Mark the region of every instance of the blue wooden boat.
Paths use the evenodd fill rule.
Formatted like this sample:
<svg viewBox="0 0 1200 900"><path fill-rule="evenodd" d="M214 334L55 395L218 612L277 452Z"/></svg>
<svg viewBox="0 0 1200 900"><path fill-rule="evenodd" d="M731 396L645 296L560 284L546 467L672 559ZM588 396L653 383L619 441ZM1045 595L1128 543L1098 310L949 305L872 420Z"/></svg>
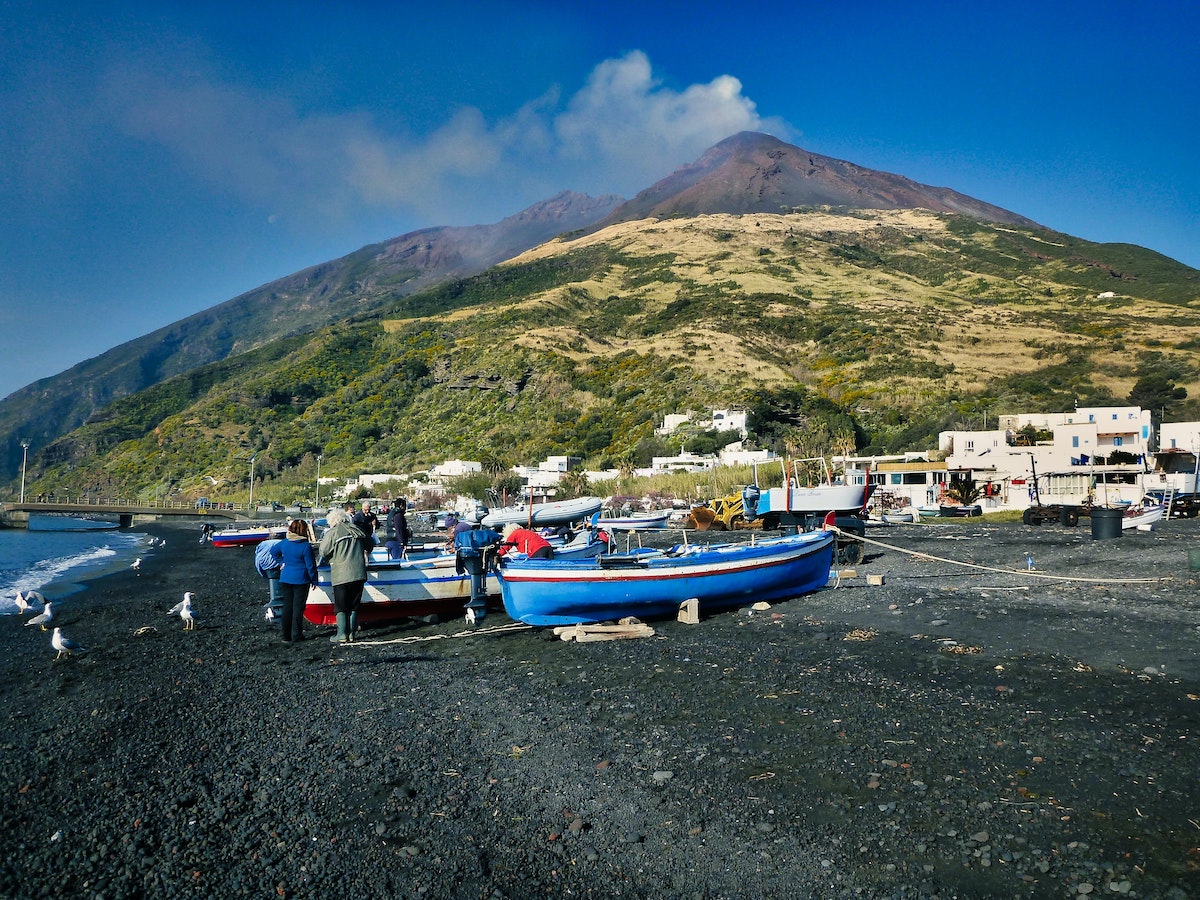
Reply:
<svg viewBox="0 0 1200 900"><path fill-rule="evenodd" d="M813 532L743 543L678 547L668 551L647 551L582 560L545 560L521 558L501 561L499 578L504 607L512 618L531 625L565 625L614 620L627 616L647 618L675 615L683 602L696 597L703 612L763 601L777 601L817 590L828 583L836 534L830 530Z"/></svg>

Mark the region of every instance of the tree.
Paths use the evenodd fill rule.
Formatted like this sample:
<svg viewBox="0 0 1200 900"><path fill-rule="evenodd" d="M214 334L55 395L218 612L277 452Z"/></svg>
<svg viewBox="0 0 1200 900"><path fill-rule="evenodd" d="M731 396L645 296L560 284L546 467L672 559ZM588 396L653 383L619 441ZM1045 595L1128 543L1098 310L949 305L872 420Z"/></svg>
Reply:
<svg viewBox="0 0 1200 900"><path fill-rule="evenodd" d="M504 459L494 452L489 450L482 453L480 459L482 471L492 476L500 476L509 471L510 466Z"/></svg>
<svg viewBox="0 0 1200 900"><path fill-rule="evenodd" d="M564 499L570 499L576 497L585 496L590 493L591 485L586 473L581 469L575 469L565 474L559 483L561 493Z"/></svg>
<svg viewBox="0 0 1200 900"><path fill-rule="evenodd" d="M492 485L492 489L496 494L510 503L521 497L524 493L524 480L512 471L495 479Z"/></svg>
<svg viewBox="0 0 1200 900"><path fill-rule="evenodd" d="M1180 403L1187 398L1188 393L1185 387L1176 385L1165 373L1155 372L1141 376L1130 391L1129 403L1150 411L1154 419L1159 422Z"/></svg>
<svg viewBox="0 0 1200 900"><path fill-rule="evenodd" d="M983 493L983 488L972 479L966 478L953 481L946 491L946 497L965 506L973 505Z"/></svg>

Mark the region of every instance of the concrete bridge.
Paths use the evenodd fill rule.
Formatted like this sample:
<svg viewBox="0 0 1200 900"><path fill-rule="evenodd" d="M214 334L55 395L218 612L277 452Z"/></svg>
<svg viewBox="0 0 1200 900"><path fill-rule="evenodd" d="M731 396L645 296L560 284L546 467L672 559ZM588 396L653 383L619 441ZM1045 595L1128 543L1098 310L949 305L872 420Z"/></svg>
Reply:
<svg viewBox="0 0 1200 900"><path fill-rule="evenodd" d="M72 515L104 515L117 516L121 527L129 527L136 516L159 517L173 516L199 519L211 519L216 518L237 519L239 510L230 505L220 508L214 506L197 508L194 504L181 501L143 501L116 499L82 498L64 498L51 501L6 502L0 505L0 527L27 528L30 513L54 513Z"/></svg>

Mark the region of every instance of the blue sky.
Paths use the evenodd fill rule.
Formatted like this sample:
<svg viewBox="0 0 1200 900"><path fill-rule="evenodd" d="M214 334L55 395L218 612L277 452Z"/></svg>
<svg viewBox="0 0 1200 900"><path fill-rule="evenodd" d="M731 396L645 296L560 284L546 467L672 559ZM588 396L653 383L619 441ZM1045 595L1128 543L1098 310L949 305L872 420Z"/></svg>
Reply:
<svg viewBox="0 0 1200 900"><path fill-rule="evenodd" d="M806 149L965 193L1084 239L1140 244L1200 268L1200 4L1193 2L844 3L814 4L479 2L393 3L15 2L0 0L0 327L4 336L0 397L120 343L300 269L424 226L491 223L564 189L631 196L735 131L763 130Z"/></svg>

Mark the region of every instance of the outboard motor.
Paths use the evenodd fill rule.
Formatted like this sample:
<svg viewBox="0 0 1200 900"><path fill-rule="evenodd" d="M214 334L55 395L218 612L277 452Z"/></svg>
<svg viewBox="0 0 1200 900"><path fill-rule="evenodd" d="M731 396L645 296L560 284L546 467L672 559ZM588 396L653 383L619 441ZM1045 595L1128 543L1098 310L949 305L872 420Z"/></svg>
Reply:
<svg viewBox="0 0 1200 900"><path fill-rule="evenodd" d="M456 570L470 575L470 598L466 608L466 619L469 624L474 624L485 618L487 613L487 601L486 578L488 570L494 565L496 549L503 537L498 533L478 524L486 514L486 509L478 508L473 516L476 523L471 530L462 532L455 537Z"/></svg>
<svg viewBox="0 0 1200 900"><path fill-rule="evenodd" d="M748 522L754 521L758 515L758 506L761 494L760 488L754 483L743 488L742 492L743 508L743 518Z"/></svg>

